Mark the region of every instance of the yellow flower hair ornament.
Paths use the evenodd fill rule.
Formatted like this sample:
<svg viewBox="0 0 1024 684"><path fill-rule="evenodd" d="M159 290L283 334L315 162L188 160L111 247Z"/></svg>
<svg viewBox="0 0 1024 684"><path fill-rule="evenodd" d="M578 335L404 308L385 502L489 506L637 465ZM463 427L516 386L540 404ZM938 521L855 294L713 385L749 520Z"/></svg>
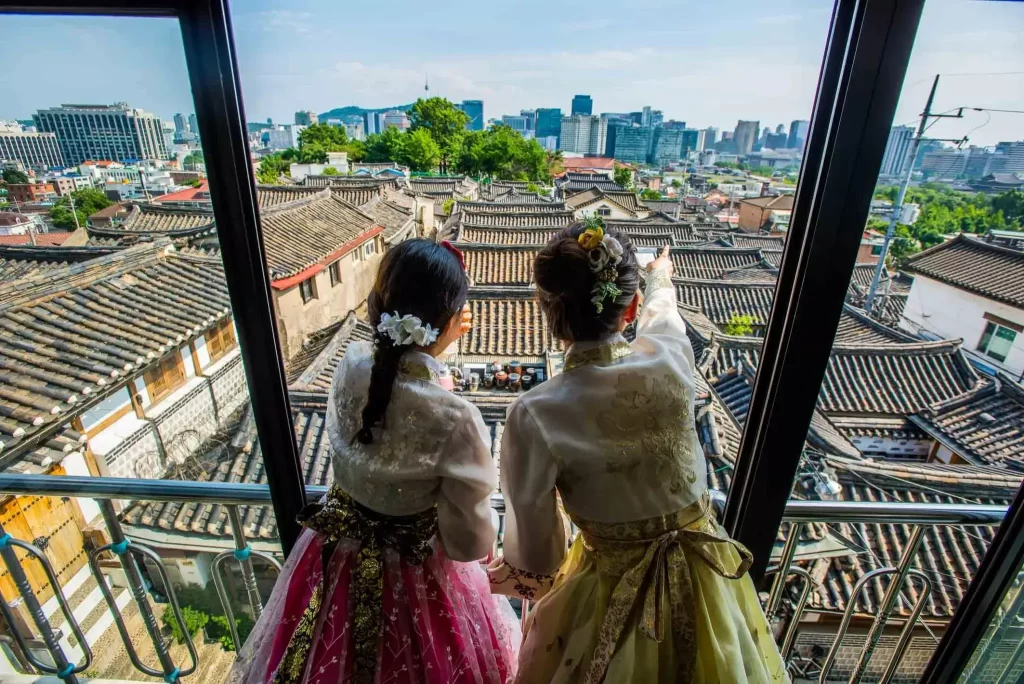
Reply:
<svg viewBox="0 0 1024 684"><path fill-rule="evenodd" d="M609 299L613 300L622 293L615 283L618 277L617 265L621 262L624 250L620 242L605 233L600 217L588 217L585 223L586 229L578 236L578 243L588 254L590 270L597 275L596 281L591 291L591 300L598 314L603 311L604 302Z"/></svg>

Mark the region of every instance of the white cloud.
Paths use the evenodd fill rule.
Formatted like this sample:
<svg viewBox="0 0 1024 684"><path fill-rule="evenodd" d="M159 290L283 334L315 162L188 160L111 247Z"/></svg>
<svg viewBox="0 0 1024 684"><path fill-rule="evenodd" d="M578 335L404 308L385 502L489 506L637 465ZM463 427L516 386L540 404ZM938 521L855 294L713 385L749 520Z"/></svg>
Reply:
<svg viewBox="0 0 1024 684"><path fill-rule="evenodd" d="M260 12L260 18L266 31L278 31L284 29L300 34L308 34L314 29L311 12L297 12L286 10L270 10Z"/></svg>

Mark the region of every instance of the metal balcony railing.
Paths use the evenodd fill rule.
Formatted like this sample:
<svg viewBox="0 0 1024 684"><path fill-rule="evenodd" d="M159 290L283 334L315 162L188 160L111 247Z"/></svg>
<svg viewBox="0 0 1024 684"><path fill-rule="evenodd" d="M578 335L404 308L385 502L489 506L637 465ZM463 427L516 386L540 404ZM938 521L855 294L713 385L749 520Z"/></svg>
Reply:
<svg viewBox="0 0 1024 684"><path fill-rule="evenodd" d="M222 577L224 563L231 559L238 563L251 613L258 620L263 608L252 563L254 555L280 572L281 564L271 555L252 549L245 536L237 506L271 506L270 488L264 485L60 476L0 475L0 496L88 497L98 501L111 542L89 551L89 564L133 666L141 672L173 682L198 670L199 656L184 621L180 605L159 554L148 546L125 538L112 501L117 500L221 504L226 507L234 546L215 556L212 566L214 580L237 649L241 646L230 601ZM779 614L787 578L796 574L804 583L781 639L782 655L789 657L814 580L802 567L793 564L802 526L811 523L866 523L910 525L912 532L897 565L875 569L857 581L830 651L819 668L819 682L827 679L852 618L857 596L870 581L882 575L892 578L877 610L849 682L859 682L907 579L914 578L923 585L879 682L888 682L895 673L930 591L930 578L911 566L926 527L942 525L997 525L1004 517L1008 507L992 505L803 501L789 501L783 520L792 524L778 564L769 570L775 577L765 609L770 620ZM0 559L6 566L53 662L48 664L35 657L27 641L33 637L19 632L7 601L0 598L0 609L18 646L29 663L39 671L74 684L92 661L92 654L54 572L43 551L24 540L14 539L0 527ZM159 660L159 670L140 661L117 604L102 575L98 557L105 552L115 554ZM81 646L83 656L77 664L68 661L23 568L14 549L18 548L41 563L70 629ZM165 586L172 613L186 639L189 663L174 663L147 594L135 556L151 560ZM501 494L494 494L491 503L500 516L505 511ZM310 487L306 491L311 500L325 495L326 487Z"/></svg>

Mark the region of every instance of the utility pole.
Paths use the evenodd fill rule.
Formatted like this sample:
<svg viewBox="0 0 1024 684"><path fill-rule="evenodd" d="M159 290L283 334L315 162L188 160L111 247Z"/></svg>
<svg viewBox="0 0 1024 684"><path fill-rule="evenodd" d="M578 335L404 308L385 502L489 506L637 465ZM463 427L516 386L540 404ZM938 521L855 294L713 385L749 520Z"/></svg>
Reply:
<svg viewBox="0 0 1024 684"><path fill-rule="evenodd" d="M68 195L72 214L75 222L76 230L80 230L80 227L74 203L73 193L69 191Z"/></svg>
<svg viewBox="0 0 1024 684"><path fill-rule="evenodd" d="M963 108L955 114L930 114L940 76L936 75L917 129L916 135L911 141L908 153L908 166L895 200L879 260L874 271L872 282L865 303L865 309L868 315L872 314L873 307L878 294L878 289L885 266L886 258L892 242L908 188L912 178L913 170L920 144L930 119L947 118L962 118Z"/></svg>

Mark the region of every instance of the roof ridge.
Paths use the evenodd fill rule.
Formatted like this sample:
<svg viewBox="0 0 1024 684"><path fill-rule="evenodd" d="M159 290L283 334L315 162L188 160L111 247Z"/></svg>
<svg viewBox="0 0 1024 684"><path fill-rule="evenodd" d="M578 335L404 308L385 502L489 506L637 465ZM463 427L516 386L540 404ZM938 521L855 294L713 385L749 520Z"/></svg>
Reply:
<svg viewBox="0 0 1024 684"><path fill-rule="evenodd" d="M159 238L153 241L122 249L117 249L107 254L84 262L67 264L41 273L37 273L0 285L0 313L13 310L34 301L72 290L76 290L95 282L115 278L175 251L174 246L168 238ZM40 281L42 286L35 288L32 284Z"/></svg>
<svg viewBox="0 0 1024 684"><path fill-rule="evenodd" d="M961 351L963 340L959 339L930 341L923 340L912 343L881 343L835 342L832 347L833 356L836 352L845 354L862 353L868 355L880 355L894 353L900 355L927 353L935 354L944 353L955 353Z"/></svg>

